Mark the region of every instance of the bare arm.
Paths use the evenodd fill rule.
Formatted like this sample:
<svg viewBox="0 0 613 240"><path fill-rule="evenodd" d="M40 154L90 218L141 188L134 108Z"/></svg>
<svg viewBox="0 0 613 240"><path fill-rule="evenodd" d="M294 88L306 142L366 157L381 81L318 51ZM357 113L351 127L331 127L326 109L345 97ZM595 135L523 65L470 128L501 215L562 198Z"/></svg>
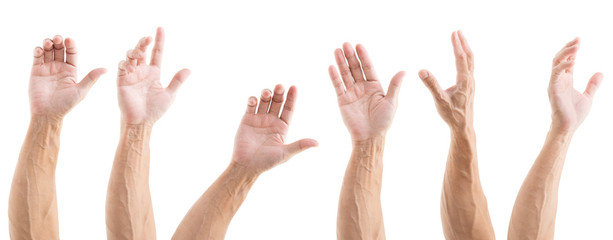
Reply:
<svg viewBox="0 0 613 240"><path fill-rule="evenodd" d="M420 70L419 76L432 93L438 112L451 128L451 144L444 177L441 201L441 215L443 228L446 239L495 239L494 233L490 218L486 199L481 186L477 162L476 138L473 126L473 107L475 83L473 74L474 68L473 54L465 38L460 31L452 33L452 41L456 60L457 78L457 84L443 91L432 74L426 70Z"/></svg>
<svg viewBox="0 0 613 240"><path fill-rule="evenodd" d="M404 72L397 73L391 80L387 94L383 90L370 59L364 47L358 44L355 49L348 43L344 43L343 49L336 49L334 54L340 73L340 77L334 66L329 66L329 73L338 97L338 102L344 122L350 133L353 144L353 151L346 170L340 195L337 222L337 239L385 239L385 235L380 197L382 177L383 153L386 132L391 125L398 103L398 97L401 83Z"/></svg>
<svg viewBox="0 0 613 240"><path fill-rule="evenodd" d="M54 39L46 39L43 43L43 48L39 47L35 49L29 90L31 111L31 119L29 128L22 148L14 175L9 201L9 227L11 239L59 239L59 231L57 205L55 186L55 172L60 142L60 134L63 117L77 104L83 99L93 84L106 70L96 69L92 71L80 82L76 84L76 46L72 39L63 40L62 36L55 36Z"/></svg>
<svg viewBox="0 0 613 240"><path fill-rule="evenodd" d="M271 90L264 90L261 97L259 106L255 97L250 97L247 110L242 120L235 139L234 151L230 165L225 171L208 189L191 208L178 227L172 239L176 240L189 239L224 239L226 232L231 220L245 199L251 187L259 175L277 165L286 161L296 154L311 147L317 146L317 141L310 139L304 139L288 144L284 144L293 111L296 98L296 87L290 87L284 104L284 88L280 85L276 85L273 96Z"/></svg>
<svg viewBox="0 0 613 240"><path fill-rule="evenodd" d="M151 41L150 37L142 38L133 50L128 51L126 60L120 63L118 74L118 95L121 112L121 127L120 140L117 150L109 182L106 205L106 213L107 235L108 239L156 239L156 234L152 205L149 186L149 163L150 155L149 142L153 125L165 112L171 105L176 95L177 89L188 76L190 72L186 69L179 71L167 87L162 87L160 83L160 72L164 39L164 31L158 27L150 65L146 63L146 50Z"/></svg>
<svg viewBox="0 0 613 240"><path fill-rule="evenodd" d="M557 206L558 190L563 167L567 151L574 132L583 121L589 112L594 95L603 78L601 73L593 74L584 93L580 93L573 88L573 66L579 46L579 39L575 39L567 44L554 58L552 74L548 91L552 110L552 124L544 145L527 176L518 194L513 210L508 233L508 239L553 239L554 235Z"/></svg>

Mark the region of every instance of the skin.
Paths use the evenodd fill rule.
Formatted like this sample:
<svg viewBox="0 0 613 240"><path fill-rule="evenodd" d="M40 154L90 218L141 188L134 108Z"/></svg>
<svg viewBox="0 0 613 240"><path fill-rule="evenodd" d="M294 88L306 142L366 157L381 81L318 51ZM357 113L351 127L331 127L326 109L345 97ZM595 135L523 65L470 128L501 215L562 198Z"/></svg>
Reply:
<svg viewBox="0 0 613 240"><path fill-rule="evenodd" d="M419 76L432 94L438 111L440 115L450 128L451 136L451 143L443 183L443 187L441 199L441 215L443 228L446 239L495 239L494 233L487 206L487 202L480 183L477 160L476 139L473 123L473 108L475 84L474 77L474 59L473 54L462 32L458 31L452 34L452 41L456 63L457 76L456 85L444 90L440 86L434 76L428 70L420 70Z"/></svg>
<svg viewBox="0 0 613 240"><path fill-rule="evenodd" d="M392 123L398 103L398 97L404 72L397 73L391 80L387 94L384 92L373 66L364 47L358 44L355 49L348 43L344 43L343 49L336 49L334 53L340 73L340 77L334 65L329 67L329 74L336 92L339 106L343 120L350 133L353 145L351 157L346 170L340 196L337 220L337 239L385 239L385 235L380 197L383 165L383 153L386 133Z"/></svg>
<svg viewBox="0 0 613 240"><path fill-rule="evenodd" d="M14 175L9 200L9 230L11 239L59 239L57 201L55 187L55 172L58 156L61 129L64 116L85 97L87 93L100 76L106 72L104 68L93 69L87 76L77 83L77 52L75 41L69 38L64 40L61 36L56 36L52 39L45 39L42 48L37 46L34 50L34 56L30 79L29 90L31 117L30 125L22 148Z"/></svg>
<svg viewBox="0 0 613 240"><path fill-rule="evenodd" d="M589 113L594 95L603 79L602 73L597 73L592 76L583 94L573 88L573 68L580 41L576 38L559 51L553 60L551 77L548 91L552 112L552 123L542 150L530 170L518 194L513 210L508 233L508 239L553 239L554 235L559 184L566 155L573 134Z"/></svg>
<svg viewBox="0 0 613 240"><path fill-rule="evenodd" d="M304 139L288 144L284 144L293 112L296 99L296 88L292 86L288 91L286 99L284 101L284 87L278 84L274 90L274 96L269 89L263 90L258 107L258 99L253 96L249 98L247 109L243 117L236 135L233 155L229 166L195 203L186 215L177 229L172 239L179 240L183 239L196 240L224 239L229 223L245 199L250 189L260 174L288 160L297 153L318 145L314 139Z"/></svg>
<svg viewBox="0 0 613 240"><path fill-rule="evenodd" d="M147 47L151 42L151 37L145 37L140 40L134 49L128 51L126 60L120 62L117 80L119 105L121 112L121 134L109 182L106 205L106 215L107 235L108 239L155 239L156 235L154 219L149 187L149 165L150 153L149 144L152 128L155 123L166 111L170 106L175 98L178 89L191 73L187 68L176 73L169 85L165 89L160 82L160 74L164 42L164 30L158 27L150 63L146 63L146 54Z"/></svg>

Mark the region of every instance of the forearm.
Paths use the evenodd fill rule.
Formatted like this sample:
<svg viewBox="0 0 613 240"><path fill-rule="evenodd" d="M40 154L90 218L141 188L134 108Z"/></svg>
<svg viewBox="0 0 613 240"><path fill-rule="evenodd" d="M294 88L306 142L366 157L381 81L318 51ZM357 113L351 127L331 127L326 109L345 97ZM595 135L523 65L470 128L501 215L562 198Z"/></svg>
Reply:
<svg viewBox="0 0 613 240"><path fill-rule="evenodd" d="M362 141L355 141L353 145L353 151L346 171L340 196L337 223L337 235L338 239L385 239L384 225L383 221L380 197L382 179L383 161L382 162L385 140L385 136Z"/></svg>
<svg viewBox="0 0 613 240"><path fill-rule="evenodd" d="M250 189L257 178L258 174L251 171L233 162L224 172L206 191L192 207L186 215L177 229L172 239L177 240L189 239L190 240L211 240L224 239L226 231L229 225L231 220L245 199Z"/></svg>
<svg viewBox="0 0 613 240"><path fill-rule="evenodd" d="M541 152L535 161L522 186L519 193L514 206L509 229L509 239L553 239L557 205L558 189L567 150L572 137L572 133L561 133L551 129Z"/></svg>
<svg viewBox="0 0 613 240"><path fill-rule="evenodd" d="M152 126L142 124L138 125L122 124L121 137L117 150L112 170L107 193L106 213L107 235L108 239L155 239L155 226L152 206L149 187L149 164L150 154L149 143Z"/></svg>
<svg viewBox="0 0 613 240"><path fill-rule="evenodd" d="M477 161L476 142L475 132L472 126L451 129L451 143L443 184L443 189L441 199L441 214L444 233L447 239L493 239L495 238L490 218L486 199L482 189L480 181Z"/></svg>
<svg viewBox="0 0 613 240"><path fill-rule="evenodd" d="M57 215L57 204L55 186L55 171L60 142L60 133L62 122L61 118L52 118L40 116L32 116L28 132L22 148L14 175L9 201L9 210L10 232L11 239L59 239L59 231Z"/></svg>

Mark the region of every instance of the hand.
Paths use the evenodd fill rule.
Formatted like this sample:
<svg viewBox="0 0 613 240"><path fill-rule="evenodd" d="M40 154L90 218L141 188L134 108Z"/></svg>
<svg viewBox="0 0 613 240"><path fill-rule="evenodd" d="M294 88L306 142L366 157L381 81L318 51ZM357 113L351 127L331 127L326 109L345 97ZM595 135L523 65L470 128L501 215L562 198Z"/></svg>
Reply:
<svg viewBox="0 0 613 240"><path fill-rule="evenodd" d="M122 120L129 124L153 124L161 117L170 106L175 98L177 90L190 74L189 69L184 69L176 73L169 85L165 89L160 82L160 70L162 59L164 40L164 33L162 28L158 28L152 53L150 64L146 64L146 50L151 41L151 37L146 37L142 38L134 49L128 51L126 61L120 61L118 75L118 92L119 104L122 114Z"/></svg>
<svg viewBox="0 0 613 240"><path fill-rule="evenodd" d="M92 70L87 76L77 83L77 50L74 40L68 38L64 41L61 36L56 36L52 39L45 39L43 43L43 48L37 46L34 50L34 57L30 80L29 91L31 114L50 117L57 119L61 119L78 103L84 98L89 90L97 80L106 70L102 68Z"/></svg>
<svg viewBox="0 0 613 240"><path fill-rule="evenodd" d="M274 90L274 95L271 100L271 90L265 89L262 93L258 108L257 105L257 98L253 96L249 98L247 110L242 120L235 138L234 151L232 161L238 165L245 166L259 174L277 165L286 161L294 155L302 151L315 146L319 143L312 139L304 139L288 144L284 144L290 122L294 109L294 105L296 98L296 88L293 86L289 89L282 112L284 89L282 85L277 85Z"/></svg>
<svg viewBox="0 0 613 240"><path fill-rule="evenodd" d="M473 75L474 69L474 65L473 54L464 36L460 30L452 33L452 41L456 63L457 77L455 85L445 90L442 89L434 76L428 70L421 70L418 75L433 95L438 112L446 123L453 128L463 128L467 126L472 126L473 122L473 108L475 84Z"/></svg>
<svg viewBox="0 0 613 240"><path fill-rule="evenodd" d="M592 99L603 79L603 73L595 73L589 81L585 90L582 94L573 88L573 68L580 41L577 38L567 44L563 49L559 51L553 61L553 66L551 78L548 90L548 93L552 109L552 129L563 132L573 132L583 121L589 112L592 104Z"/></svg>
<svg viewBox="0 0 613 240"><path fill-rule="evenodd" d="M329 74L336 91L338 102L344 122L350 133L353 141L358 141L376 137L384 136L387 130L391 125L398 103L398 97L404 73L403 71L396 74L392 79L389 86L387 96L384 92L376 74L373 66L364 47L359 44L355 47L359 61L352 47L348 42L343 45L344 52L340 48L335 50L335 58L342 77L342 81L334 66L329 66Z"/></svg>

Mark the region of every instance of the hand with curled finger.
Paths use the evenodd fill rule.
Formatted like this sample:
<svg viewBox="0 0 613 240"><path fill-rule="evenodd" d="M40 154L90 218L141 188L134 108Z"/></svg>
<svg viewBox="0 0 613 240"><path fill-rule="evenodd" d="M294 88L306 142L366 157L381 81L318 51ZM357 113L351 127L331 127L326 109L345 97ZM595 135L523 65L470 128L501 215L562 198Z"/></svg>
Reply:
<svg viewBox="0 0 613 240"><path fill-rule="evenodd" d="M163 87L160 82L160 78L162 58L164 42L164 30L158 27L150 61L147 65L146 58L147 47L152 41L151 37L145 37L140 40L134 49L129 50L126 55L126 60L120 61L117 80L119 104L122 114L122 121L128 124L146 124L151 125L157 121L166 111L170 106L174 100L178 89L191 73L189 69L183 69L176 73L170 83L167 87Z"/></svg>
<svg viewBox="0 0 613 240"><path fill-rule="evenodd" d="M77 48L74 40L70 38L64 39L58 35L51 39L45 39L43 42L43 47L36 47L34 51L34 58L31 73L29 89L30 103L30 107L32 116L40 116L52 118L56 120L60 120L78 103L83 100L89 90L101 75L107 71L103 68L98 68L91 71L80 81L77 80Z"/></svg>

